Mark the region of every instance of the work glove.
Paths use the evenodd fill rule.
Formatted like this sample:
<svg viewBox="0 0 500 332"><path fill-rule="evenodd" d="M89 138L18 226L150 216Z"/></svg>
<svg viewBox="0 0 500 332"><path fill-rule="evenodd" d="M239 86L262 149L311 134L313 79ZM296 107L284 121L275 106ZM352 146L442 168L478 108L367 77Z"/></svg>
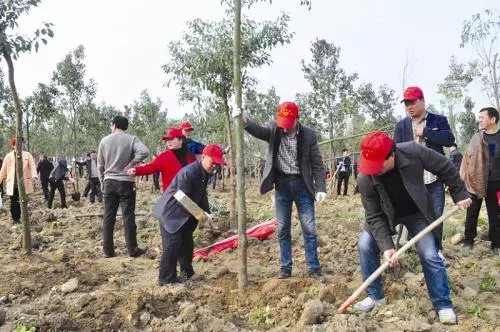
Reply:
<svg viewBox="0 0 500 332"><path fill-rule="evenodd" d="M327 195L326 192L317 192L315 196L316 201L321 202L325 200Z"/></svg>
<svg viewBox="0 0 500 332"><path fill-rule="evenodd" d="M235 118L241 115L242 115L242 109L235 106L235 107L232 108L232 117Z"/></svg>

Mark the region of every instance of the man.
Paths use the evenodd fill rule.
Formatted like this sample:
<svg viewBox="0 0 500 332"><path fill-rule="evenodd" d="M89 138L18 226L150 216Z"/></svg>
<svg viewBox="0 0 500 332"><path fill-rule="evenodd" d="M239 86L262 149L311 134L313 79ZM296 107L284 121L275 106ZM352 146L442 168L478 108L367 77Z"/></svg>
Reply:
<svg viewBox="0 0 500 332"><path fill-rule="evenodd" d="M393 138L395 143L405 142L409 142L413 141L444 155L444 151L443 146L449 147L454 143L455 139L445 116L439 115L425 111L425 101L423 91L418 87L408 87L404 92L404 99L400 102L405 104L405 108L410 116L396 123ZM436 176L428 171L424 171L424 182L428 191L432 198L434 211L436 217L440 217L444 211L445 193L442 181ZM441 243L442 239L438 239L438 247L442 247ZM444 226L441 225L441 233Z"/></svg>
<svg viewBox="0 0 500 332"><path fill-rule="evenodd" d="M344 184L344 188L343 195L346 196L348 189L348 183L351 171L351 160L348 149L344 148L342 151L342 157L337 159L337 164L336 168L337 172L337 195L340 196L342 183Z"/></svg>
<svg viewBox="0 0 500 332"><path fill-rule="evenodd" d="M96 151L91 151L88 155L87 159L81 162L79 161L75 161L77 165L82 165L86 166L86 170L88 179L88 182L84 191L83 195L86 196L90 191L90 198L89 196L90 203L95 203L95 197L97 196L98 201L102 202L101 184L99 179L99 175L97 165L97 155Z"/></svg>
<svg viewBox="0 0 500 332"><path fill-rule="evenodd" d="M494 255L500 256L500 200L499 196L500 188L500 133L497 127L500 116L498 110L492 107L487 107L480 110L479 115L479 124L480 132L473 136L467 148L464 159L461 166L460 173L466 184L468 190L472 197L472 204L467 213L465 227L464 247L469 250L473 248L474 240L477 234L477 224L483 198L485 198L489 224L489 238L491 242L491 248Z"/></svg>
<svg viewBox="0 0 500 332"><path fill-rule="evenodd" d="M205 145L192 139L191 136L194 130L192 126L189 121L182 121L179 129L183 130L182 131L183 136L186 137L186 142L188 149L188 151L192 154L196 156L201 156L202 152L205 147ZM225 148L219 147L224 155L226 153L230 150L230 146Z"/></svg>
<svg viewBox="0 0 500 332"><path fill-rule="evenodd" d="M54 165L48 160L47 155L44 155L42 160L39 163L37 167L37 172L39 175L44 196L46 202L47 200L48 203L49 197L49 176L53 169L54 169Z"/></svg>
<svg viewBox="0 0 500 332"><path fill-rule="evenodd" d="M467 208L471 201L455 167L447 158L414 142L395 144L386 133L375 132L366 136L361 142L361 158L359 168L358 184L365 213L366 221L358 243L358 249L362 275L365 281L380 265L380 252L392 268L398 261L392 237L395 233L395 225L402 224L407 228L411 236L415 236L437 218L432 203L433 197L426 189L423 177L424 169L440 177L448 185L450 194L456 204L461 208ZM416 247L423 269L429 295L434 307L438 312L440 321L446 324L456 324L456 316L453 312L446 270L443 260L439 257L435 237L441 237L440 229L436 228L433 233L429 233L417 242ZM355 308L367 313L376 305L382 305L386 303L383 291L382 278L378 277L366 290L368 296L362 301L355 304Z"/></svg>
<svg viewBox="0 0 500 332"><path fill-rule="evenodd" d="M12 137L10 143L12 150L5 156L4 161L0 170L0 184L6 179L6 192L10 197L10 210L12 221L12 227L15 228L20 225L21 210L20 206L17 176L16 165L16 137ZM22 151L23 174L25 191L28 195L34 193L34 184L37 177L36 167L32 155L26 151ZM21 150L24 150L24 138L21 142L22 146Z"/></svg>
<svg viewBox="0 0 500 332"><path fill-rule="evenodd" d="M101 140L98 150L97 164L100 180L103 185L104 207L103 246L103 255L107 258L115 256L113 237L114 226L116 221L116 215L119 204L122 211L126 244L130 257L139 257L147 252L147 248L141 248L137 247L135 216L136 191L133 176L127 175L127 169L138 164L148 156L149 150L140 139L124 132L128 129L128 118L121 116L115 116L111 123L111 129L112 133Z"/></svg>
<svg viewBox="0 0 500 332"><path fill-rule="evenodd" d="M450 154L449 158L450 160L455 166L457 170L460 170L461 164L463 159L463 155L458 151L457 145L458 144L454 143L450 146Z"/></svg>
<svg viewBox="0 0 500 332"><path fill-rule="evenodd" d="M285 102L278 106L276 121L271 122L264 126L258 125L243 115L245 130L251 135L269 143L264 172L260 190L261 194L265 194L275 188L276 216L278 220L278 237L280 245L280 271L277 277L282 279L291 277L292 269L291 224L292 203L296 205L304 238L307 269L309 276L321 281L320 263L318 258L314 200L323 201L326 197L325 171L323 165L315 131L298 122L299 108L294 102ZM239 116L242 112L236 108L233 112L233 116Z"/></svg>
<svg viewBox="0 0 500 332"><path fill-rule="evenodd" d="M159 220L162 239L163 251L160 262L159 285L177 284L182 282L177 276L177 262L179 262L181 273L186 279L194 279L195 273L192 264L192 258L194 246L193 241L193 233L197 226L197 220L173 197L179 189L208 214L210 212L206 188L208 183L209 174L213 173L218 165L225 165L222 153L217 145L212 144L207 146L203 149L201 160L190 164L180 170L177 174L155 206L153 214Z"/></svg>

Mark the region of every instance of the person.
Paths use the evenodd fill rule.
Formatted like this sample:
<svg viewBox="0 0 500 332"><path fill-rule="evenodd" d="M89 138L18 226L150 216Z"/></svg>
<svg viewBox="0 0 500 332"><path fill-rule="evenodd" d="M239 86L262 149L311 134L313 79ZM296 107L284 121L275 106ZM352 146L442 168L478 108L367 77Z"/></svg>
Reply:
<svg viewBox="0 0 500 332"><path fill-rule="evenodd" d="M404 103L409 116L397 122L395 126L393 138L396 143L407 142L413 141L444 155L444 146L449 147L454 143L455 138L450 128L447 118L442 115L427 112L425 108L425 101L423 91L418 87L407 87L404 92L404 96L400 103ZM444 209L445 195L445 190L442 181L432 173L424 171L424 180L427 190L432 197L433 206L435 214L438 217L442 215ZM438 239L438 246L442 248L442 239ZM441 233L443 233L443 225L440 225ZM440 254L443 260L445 258Z"/></svg>
<svg viewBox="0 0 500 332"><path fill-rule="evenodd" d="M358 171L358 163L357 159L355 159L353 165L353 175L356 183L353 194L355 194L353 195L359 194L359 186L357 185Z"/></svg>
<svg viewBox="0 0 500 332"><path fill-rule="evenodd" d="M16 137L12 137L10 141L12 151L5 156L0 172L0 184L6 179L6 192L10 199L10 210L12 221L12 225L15 229L20 223L21 211L20 207L17 174L16 167ZM36 167L32 156L28 151L24 151L24 139L21 140L22 148L22 153L24 186L26 194L31 195L34 191L34 182L36 181L37 177Z"/></svg>
<svg viewBox="0 0 500 332"><path fill-rule="evenodd" d="M243 116L244 128L251 135L269 143L264 171L260 189L261 194L265 194L275 188L275 194L276 216L278 220L278 236L280 247L280 270L277 277L282 279L291 277L292 270L291 216L293 202L296 205L304 239L307 270L309 277L322 281L317 249L317 241L314 200L322 202L326 197L325 171L323 165L315 130L304 125L299 120L299 107L293 102L284 102L278 106L276 120L262 126ZM241 115L241 110L233 109L233 116Z"/></svg>
<svg viewBox="0 0 500 332"><path fill-rule="evenodd" d="M39 163L37 167L37 172L39 175L39 177L41 184L44 196L46 202L48 202L49 198L49 176L52 171L54 168L54 166L50 160L49 162L47 155L43 155L43 158Z"/></svg>
<svg viewBox="0 0 500 332"><path fill-rule="evenodd" d="M480 132L475 134L471 139L469 144L465 152L465 156L461 166L460 173L466 184L468 190L472 197L472 206L468 209L466 217L464 240L463 244L466 249L473 249L474 240L477 234L477 228L478 218L483 199L485 200L487 210L489 226L489 239L491 242L491 250L495 256L500 256L500 204L498 196L500 191L500 133L497 127L500 116L498 110L492 107L487 107L479 110L479 124Z"/></svg>
<svg viewBox="0 0 500 332"><path fill-rule="evenodd" d="M192 126L189 121L182 121L180 125L179 129L181 129L183 135L186 139L186 141L187 147L189 152L194 155L197 156L201 155L203 150L205 147L205 145L192 139L191 136L194 130ZM230 150L230 146L225 148L219 147L224 155L225 154Z"/></svg>
<svg viewBox="0 0 500 332"><path fill-rule="evenodd" d="M195 156L188 152L184 137L181 130L177 128L169 128L167 134L161 138L167 142L168 149L162 153L150 163L130 168L127 172L129 175L142 176L155 173L156 172L160 172L162 181L162 192L166 190L172 180L181 168L197 160Z"/></svg>
<svg viewBox="0 0 500 332"><path fill-rule="evenodd" d="M336 167L337 173L337 195L340 196L342 183L344 184L344 188L343 195L346 196L348 189L348 183L351 171L351 160L348 149L344 148L342 151L342 157L337 159Z"/></svg>
<svg viewBox="0 0 500 332"><path fill-rule="evenodd" d="M179 262L181 274L187 279L194 279L195 273L192 264L192 259L194 246L193 241L193 233L197 226L197 220L173 197L179 189L208 214L210 211L207 194L208 175L214 172L217 165L225 165L222 152L216 144L206 145L203 151L201 160L189 164L178 172L155 206L153 214L160 223L163 251L160 262L159 285L177 284L182 282L177 276L177 262Z"/></svg>
<svg viewBox="0 0 500 332"><path fill-rule="evenodd" d="M88 181L84 191L83 196L86 197L89 193L89 199L90 203L94 203L97 195L98 202L102 202L102 198L101 185L99 178L97 163L97 151L91 151L87 156L86 161L75 161L76 165L86 166L87 179Z"/></svg>
<svg viewBox="0 0 500 332"><path fill-rule="evenodd" d="M367 279L380 265L380 252L393 268L398 261L392 237L396 232L395 227L399 224L405 225L411 236L415 236L437 218L432 203L433 197L426 189L423 176L424 169L435 174L447 184L453 201L462 209L467 208L471 202L465 186L453 164L445 156L414 142L396 144L386 133L376 132L365 136L360 143L361 153L359 168L358 184L366 219L358 244L358 249L363 280ZM438 255L438 248L435 238L440 236L440 228L435 228L433 233L428 233L417 242L416 247L422 266L429 296L434 307L438 312L441 323L456 324L456 318L450 298L450 291L444 262ZM365 312L372 310L374 306L386 304L383 290L382 279L380 275L366 290L368 296L363 300L355 304L355 309Z"/></svg>
<svg viewBox="0 0 500 332"><path fill-rule="evenodd" d="M126 169L136 165L146 158L149 154L149 150L140 139L135 136L125 133L128 128L128 118L121 116L115 116L111 123L111 129L112 133L101 140L98 150L97 163L104 201L103 249L103 256L107 258L115 256L113 234L119 204L122 211L126 244L130 257L139 257L147 252L147 248L141 248L137 246L135 215L136 191L133 177L127 174Z"/></svg>
<svg viewBox="0 0 500 332"><path fill-rule="evenodd" d="M450 153L449 157L452 162L455 166L457 170L460 170L461 164L463 159L463 155L458 150L457 144L455 143L453 143L450 147Z"/></svg>
<svg viewBox="0 0 500 332"><path fill-rule="evenodd" d="M47 203L48 208L52 210L52 204L55 196L56 188L59 192L61 201L61 208L67 208L66 199L66 195L64 181L70 180L67 176L68 168L67 160L62 159L58 161L58 165L54 168L49 175L50 190L49 197Z"/></svg>

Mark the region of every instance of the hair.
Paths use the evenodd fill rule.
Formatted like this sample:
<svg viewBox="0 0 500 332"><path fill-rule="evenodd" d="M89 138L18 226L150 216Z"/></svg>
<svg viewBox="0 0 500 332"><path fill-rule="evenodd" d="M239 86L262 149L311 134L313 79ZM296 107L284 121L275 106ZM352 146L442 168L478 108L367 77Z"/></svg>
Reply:
<svg viewBox="0 0 500 332"><path fill-rule="evenodd" d="M90 153L90 154L94 153L98 153L94 150L93 149Z"/></svg>
<svg viewBox="0 0 500 332"><path fill-rule="evenodd" d="M453 143L453 145L452 143L450 147L454 147L457 148L457 144L455 143Z"/></svg>
<svg viewBox="0 0 500 332"><path fill-rule="evenodd" d="M500 117L499 111L493 107L485 107L480 110L479 113L483 112L487 112L488 113L488 117L490 118L494 117L495 119L495 123L498 124Z"/></svg>
<svg viewBox="0 0 500 332"><path fill-rule="evenodd" d="M112 123L117 129L124 130L124 131L128 129L129 122L127 118L123 116L115 116L112 121Z"/></svg>
<svg viewBox="0 0 500 332"><path fill-rule="evenodd" d="M344 152L350 151L346 148L343 148L342 150L342 154Z"/></svg>
<svg viewBox="0 0 500 332"><path fill-rule="evenodd" d="M392 145L392 147L388 154L386 155L385 160L388 160L396 150L396 144L393 140Z"/></svg>

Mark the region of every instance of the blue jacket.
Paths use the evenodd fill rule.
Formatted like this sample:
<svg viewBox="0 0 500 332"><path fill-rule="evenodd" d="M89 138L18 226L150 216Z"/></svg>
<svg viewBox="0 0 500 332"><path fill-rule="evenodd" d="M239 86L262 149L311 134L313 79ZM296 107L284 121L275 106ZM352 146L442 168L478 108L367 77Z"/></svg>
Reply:
<svg viewBox="0 0 500 332"><path fill-rule="evenodd" d="M171 183L159 199L156 204L153 211L153 216L160 221L162 227L169 233L175 233L191 218L195 218L173 197L178 190L181 190L195 203L206 212L210 212L206 187L207 185L208 175L202 167L201 162L197 161L182 168L176 175Z"/></svg>
<svg viewBox="0 0 500 332"><path fill-rule="evenodd" d="M443 146L450 147L455 142L455 138L451 130L446 117L444 116L432 113L427 113L426 124L423 132L423 136L427 147L443 155L444 155L444 151ZM413 135L412 122L411 117L406 117L406 118L397 122L394 131L393 139L395 143L409 142L414 141Z"/></svg>
<svg viewBox="0 0 500 332"><path fill-rule="evenodd" d="M186 138L187 147L189 152L194 155L198 155L202 154L203 150L205 147L205 145L196 141L193 140L189 138L187 140Z"/></svg>

